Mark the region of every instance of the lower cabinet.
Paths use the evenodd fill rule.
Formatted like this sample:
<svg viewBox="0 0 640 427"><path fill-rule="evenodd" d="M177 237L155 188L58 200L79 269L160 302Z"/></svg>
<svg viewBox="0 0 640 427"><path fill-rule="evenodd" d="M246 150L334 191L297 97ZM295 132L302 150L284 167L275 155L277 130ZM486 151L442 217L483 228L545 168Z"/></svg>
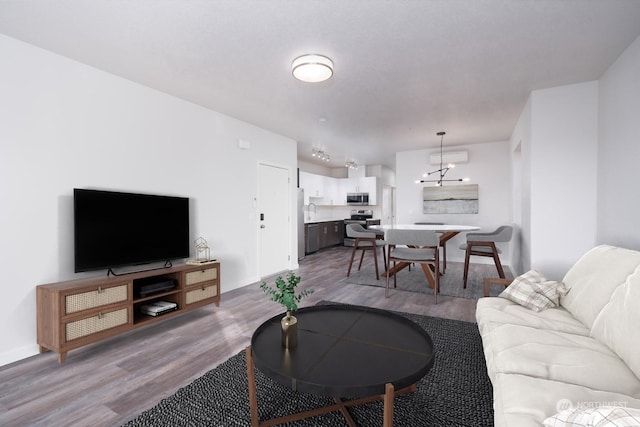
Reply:
<svg viewBox="0 0 640 427"><path fill-rule="evenodd" d="M320 249L341 244L343 240L343 233L344 221L329 221L319 223L320 231L320 243L319 245Z"/></svg>
<svg viewBox="0 0 640 427"><path fill-rule="evenodd" d="M212 303L219 307L220 297L220 264L216 262L204 265L184 265L119 276L84 279L41 285L36 287L37 309L37 340L41 353L50 350L57 352L59 363L64 362L68 351L142 326L173 317L181 313Z"/></svg>

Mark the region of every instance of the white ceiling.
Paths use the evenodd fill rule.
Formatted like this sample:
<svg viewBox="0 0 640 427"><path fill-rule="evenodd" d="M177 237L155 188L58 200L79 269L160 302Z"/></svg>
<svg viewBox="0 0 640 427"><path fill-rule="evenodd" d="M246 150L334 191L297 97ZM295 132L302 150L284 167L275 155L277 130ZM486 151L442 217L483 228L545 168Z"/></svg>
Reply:
<svg viewBox="0 0 640 427"><path fill-rule="evenodd" d="M342 166L347 158L362 164L394 164L394 152L440 146L436 131L446 130L445 146L508 140L531 90L598 79L611 63L640 35L640 1L632 0L157 0L4 0L0 1L0 33L43 48L297 140L300 159L311 161L311 146L323 148L332 156L331 167ZM327 54L335 63L334 77L317 85L298 82L291 75L291 60L304 53Z"/></svg>

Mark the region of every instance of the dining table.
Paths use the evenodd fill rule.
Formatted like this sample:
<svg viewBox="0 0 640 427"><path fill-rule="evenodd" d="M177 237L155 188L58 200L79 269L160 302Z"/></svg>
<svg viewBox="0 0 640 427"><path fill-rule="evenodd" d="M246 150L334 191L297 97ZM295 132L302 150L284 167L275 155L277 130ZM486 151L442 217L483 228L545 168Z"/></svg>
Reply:
<svg viewBox="0 0 640 427"><path fill-rule="evenodd" d="M443 247L447 242L461 232L477 231L481 227L470 225L440 224L387 224L383 225L372 225L367 228L385 231L390 229L403 230L423 230L434 231L440 235L439 240L439 246ZM392 267L388 266L388 270L383 273L383 276L392 276L411 264L407 262L401 262ZM435 280L432 269L426 264L420 264L431 289L435 286ZM439 270L442 275L446 270L446 255L443 260L443 268Z"/></svg>

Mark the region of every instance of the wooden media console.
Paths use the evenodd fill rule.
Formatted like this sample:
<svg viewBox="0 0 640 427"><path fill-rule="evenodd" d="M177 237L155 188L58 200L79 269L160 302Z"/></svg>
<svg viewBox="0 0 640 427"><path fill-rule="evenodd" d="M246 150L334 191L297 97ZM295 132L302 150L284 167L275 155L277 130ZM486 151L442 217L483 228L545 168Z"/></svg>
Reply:
<svg viewBox="0 0 640 427"><path fill-rule="evenodd" d="M202 265L184 265L116 276L73 280L37 286L37 340L41 353L50 350L57 352L59 363L64 362L68 351L139 327L170 318L182 313L213 303L219 306L220 298L220 264L216 262ZM177 309L157 316L144 315L140 307L155 301L164 301L177 304ZM160 282L174 282L176 287L144 296L140 296L140 287L156 279Z"/></svg>

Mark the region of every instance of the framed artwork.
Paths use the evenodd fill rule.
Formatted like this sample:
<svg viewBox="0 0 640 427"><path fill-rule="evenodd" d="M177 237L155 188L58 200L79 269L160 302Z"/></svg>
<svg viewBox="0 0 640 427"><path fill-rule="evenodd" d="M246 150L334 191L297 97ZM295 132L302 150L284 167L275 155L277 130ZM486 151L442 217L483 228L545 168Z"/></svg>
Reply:
<svg viewBox="0 0 640 427"><path fill-rule="evenodd" d="M423 212L426 214L478 214L478 184L468 184L466 185L443 186L431 187L424 187L423 192Z"/></svg>

